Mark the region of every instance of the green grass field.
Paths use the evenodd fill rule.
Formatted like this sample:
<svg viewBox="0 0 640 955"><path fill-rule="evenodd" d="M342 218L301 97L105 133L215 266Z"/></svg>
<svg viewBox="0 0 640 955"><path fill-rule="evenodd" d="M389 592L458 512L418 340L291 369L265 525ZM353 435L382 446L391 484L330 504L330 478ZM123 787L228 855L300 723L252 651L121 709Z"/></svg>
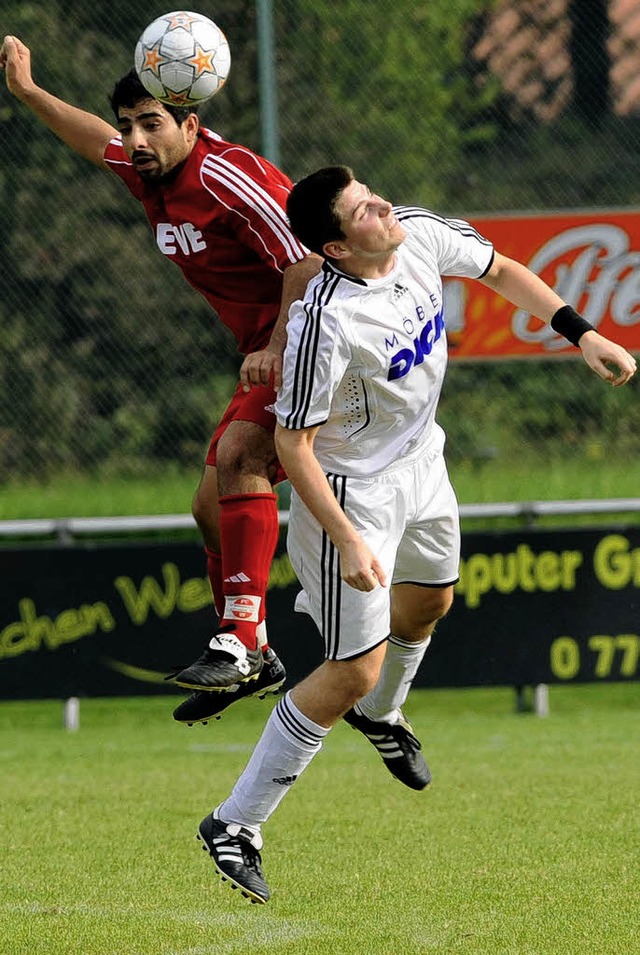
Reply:
<svg viewBox="0 0 640 955"><path fill-rule="evenodd" d="M42 485L25 481L7 482L0 491L0 520L45 518L187 513L201 473L168 468L165 472L151 472L144 478L103 478L63 475ZM507 462L487 462L479 466L469 462L450 465L450 473L460 501L466 503L509 501L624 498L637 497L640 486L640 461L636 459L621 462L615 458L593 462L574 458L570 460L525 459Z"/></svg>
<svg viewBox="0 0 640 955"><path fill-rule="evenodd" d="M638 798L640 786L640 686L630 685L550 687L550 716L516 713L512 690L414 691L406 710L424 744L435 780L425 793L410 792L390 776L368 741L342 723L334 729L323 750L265 827L264 869L274 894L269 906L252 906L217 880L212 863L193 838L198 821L226 794L246 760L271 704L252 700L231 709L221 722L189 729L170 720L177 697L82 700L78 732L62 728L62 701L5 703L0 706L2 777L2 891L0 901L0 952L5 955L418 955L629 955L637 950L640 924Z"/></svg>

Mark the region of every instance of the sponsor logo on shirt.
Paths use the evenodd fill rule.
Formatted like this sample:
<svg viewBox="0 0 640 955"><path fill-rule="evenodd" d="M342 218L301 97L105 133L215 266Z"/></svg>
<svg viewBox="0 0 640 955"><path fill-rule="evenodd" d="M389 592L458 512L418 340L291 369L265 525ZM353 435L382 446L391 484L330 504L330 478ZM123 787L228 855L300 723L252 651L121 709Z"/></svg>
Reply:
<svg viewBox="0 0 640 955"><path fill-rule="evenodd" d="M423 307L419 306L416 310L418 322L408 319L404 321L405 329L412 338L411 344L397 350L392 354L387 377L388 381L397 380L406 376L414 366L421 365L425 358L429 356L435 344L442 336L444 329L444 323L442 306L430 319L426 320ZM392 340L387 339L385 343L388 349L400 343L395 334Z"/></svg>
<svg viewBox="0 0 640 955"><path fill-rule="evenodd" d="M205 250L207 246L204 240L202 231L198 229L191 223L186 222L180 225L173 225L169 223L158 223L156 227L156 241L161 253L170 256L180 253L186 256Z"/></svg>

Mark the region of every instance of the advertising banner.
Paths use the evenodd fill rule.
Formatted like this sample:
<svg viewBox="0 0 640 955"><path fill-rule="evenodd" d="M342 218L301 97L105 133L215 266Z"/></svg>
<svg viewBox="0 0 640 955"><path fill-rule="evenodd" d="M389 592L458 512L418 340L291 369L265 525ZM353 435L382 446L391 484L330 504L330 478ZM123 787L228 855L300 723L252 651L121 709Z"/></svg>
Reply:
<svg viewBox="0 0 640 955"><path fill-rule="evenodd" d="M186 693L164 679L167 675L192 663L201 653L217 626L202 546L199 542L79 543L69 547L46 545L0 549L0 699L65 698L72 696L97 696ZM268 607L274 647L287 655L288 672L298 679L322 660L322 643L309 617L293 613L292 604L298 588L282 542L272 566Z"/></svg>
<svg viewBox="0 0 640 955"><path fill-rule="evenodd" d="M191 542L129 544L79 543L73 547L26 546L0 550L0 699L58 698L182 692L164 680L167 674L192 662L201 652L216 623L201 545ZM464 535L461 574L452 611L440 624L415 682L418 686L453 687L488 685L521 686L549 683L638 680L640 669L640 527L610 530L502 532ZM322 642L310 617L292 611L298 587L282 541L271 572L268 606L269 640L285 663L290 687L323 660Z"/></svg>
<svg viewBox="0 0 640 955"><path fill-rule="evenodd" d="M634 352L640 352L640 210L626 211L516 215L471 219L475 228L493 242L496 250L525 264L597 328L600 333ZM477 281L447 279L445 285L445 312L451 359L546 358L576 356L577 350L542 322L512 305Z"/></svg>
<svg viewBox="0 0 640 955"><path fill-rule="evenodd" d="M464 535L460 576L452 611L439 625L423 667L425 685L446 686L503 685L523 686L550 683L625 681L640 679L640 527L594 530L503 532Z"/></svg>

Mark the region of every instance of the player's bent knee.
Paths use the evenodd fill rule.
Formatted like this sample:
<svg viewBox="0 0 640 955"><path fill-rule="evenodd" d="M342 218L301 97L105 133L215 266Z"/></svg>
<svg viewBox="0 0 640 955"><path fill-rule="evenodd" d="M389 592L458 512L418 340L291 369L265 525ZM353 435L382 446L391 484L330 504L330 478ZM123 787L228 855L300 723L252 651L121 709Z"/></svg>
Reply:
<svg viewBox="0 0 640 955"><path fill-rule="evenodd" d="M210 504L206 500L196 495L193 500L192 505L192 514L196 522L201 529L215 523L215 512Z"/></svg>
<svg viewBox="0 0 640 955"><path fill-rule="evenodd" d="M325 665L329 671L335 695L339 696L345 709L349 708L374 688L379 677L382 658L376 655L376 659L369 659L368 656L356 660L336 661L326 661Z"/></svg>
<svg viewBox="0 0 640 955"><path fill-rule="evenodd" d="M372 667L364 659L341 661L327 660L292 689L292 700L307 716L324 726L332 726L346 711L350 709L375 686L379 675L381 659L372 661Z"/></svg>
<svg viewBox="0 0 640 955"><path fill-rule="evenodd" d="M239 473L248 473L266 476L269 468L276 458L273 436L260 427L244 422L236 422L235 426L230 426L220 440L216 454L217 458L216 463L218 471L222 479L227 476Z"/></svg>
<svg viewBox="0 0 640 955"><path fill-rule="evenodd" d="M437 601L431 601L419 612L414 620L414 628L416 631L416 636L423 631L432 629L448 612L452 604L452 600L444 598Z"/></svg>
<svg viewBox="0 0 640 955"><path fill-rule="evenodd" d="M217 505L213 505L207 499L196 494L192 503L192 514L203 538L206 544L215 551L219 551L220 547L220 540Z"/></svg>
<svg viewBox="0 0 640 955"><path fill-rule="evenodd" d="M205 519L205 508L201 499L196 495L193 499L191 508L192 514L197 524L200 526Z"/></svg>
<svg viewBox="0 0 640 955"><path fill-rule="evenodd" d="M391 628L393 633L404 638L418 641L426 638L440 619L444 617L451 607L453 599L453 587L427 587L416 585L398 585L392 594Z"/></svg>
<svg viewBox="0 0 640 955"><path fill-rule="evenodd" d="M365 674L361 674L359 680L352 686L351 701L350 706L352 706L373 689L378 681L379 671L374 674L369 672Z"/></svg>
<svg viewBox="0 0 640 955"><path fill-rule="evenodd" d="M445 616L451 608L453 601L453 588L446 588L434 591L434 595L435 599L432 600L428 609L428 614L436 621Z"/></svg>

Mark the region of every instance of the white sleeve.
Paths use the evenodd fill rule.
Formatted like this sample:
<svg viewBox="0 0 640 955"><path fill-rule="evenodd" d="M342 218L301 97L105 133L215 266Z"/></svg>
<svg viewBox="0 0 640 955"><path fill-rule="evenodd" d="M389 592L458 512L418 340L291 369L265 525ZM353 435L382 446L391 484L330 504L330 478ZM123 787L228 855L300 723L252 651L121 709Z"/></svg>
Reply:
<svg viewBox="0 0 640 955"><path fill-rule="evenodd" d="M439 242L440 266L442 275L463 276L471 278L480 278L488 269L493 261L494 253L493 245L464 220L452 219L442 219L436 226L436 233Z"/></svg>
<svg viewBox="0 0 640 955"><path fill-rule="evenodd" d="M435 257L436 267L440 275L459 276L477 279L483 276L491 265L494 255L494 248L492 243L478 232L470 223L460 219L445 218L425 209L414 207L404 207L399 212L398 217L409 236L413 236L420 244L429 258Z"/></svg>
<svg viewBox="0 0 640 955"><path fill-rule="evenodd" d="M283 383L278 393L275 409L278 422L282 427L294 430L321 425L327 421L335 391L343 377L351 356L351 351L340 327L337 311L305 301L296 301L291 306L287 328L287 343L283 360Z"/></svg>

